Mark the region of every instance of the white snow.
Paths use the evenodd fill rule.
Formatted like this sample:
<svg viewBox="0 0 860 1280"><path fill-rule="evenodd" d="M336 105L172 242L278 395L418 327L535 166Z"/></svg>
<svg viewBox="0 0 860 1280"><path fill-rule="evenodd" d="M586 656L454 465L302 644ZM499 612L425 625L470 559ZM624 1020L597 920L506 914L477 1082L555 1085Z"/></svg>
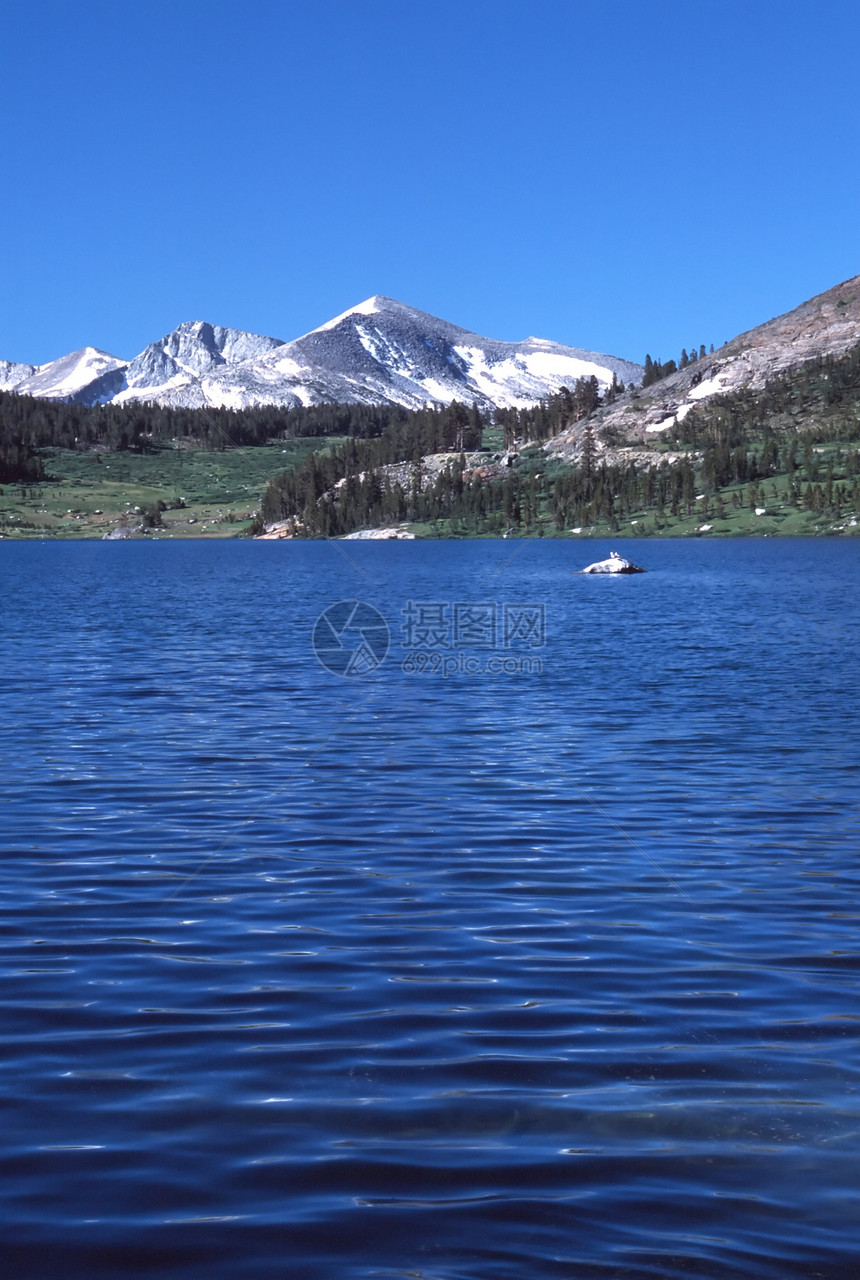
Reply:
<svg viewBox="0 0 860 1280"><path fill-rule="evenodd" d="M421 388L429 395L435 399L445 404L450 404L454 398L454 393L450 385L438 381L432 378L423 378L420 383Z"/></svg>
<svg viewBox="0 0 860 1280"><path fill-rule="evenodd" d="M725 389L725 382L723 376L717 375L707 380L703 381L696 386L691 388L688 394L690 399L695 400L700 400Z"/></svg>
<svg viewBox="0 0 860 1280"><path fill-rule="evenodd" d="M175 355L167 357L191 379L198 379L201 372L186 364Z"/></svg>
<svg viewBox="0 0 860 1280"><path fill-rule="evenodd" d="M388 339L385 334L376 327L367 328L362 327L357 330L359 342L372 358L382 364L393 373L413 379L416 372L414 365L400 346Z"/></svg>
<svg viewBox="0 0 860 1280"><path fill-rule="evenodd" d="M266 362L271 368L286 376L299 376L305 371L304 367L295 360L286 355Z"/></svg>
<svg viewBox="0 0 860 1280"><path fill-rule="evenodd" d="M249 407L249 398L241 388L225 386L204 379L201 383L201 389L207 404L215 408L223 408L240 409ZM252 397L252 403L256 405L256 399Z"/></svg>
<svg viewBox="0 0 860 1280"><path fill-rule="evenodd" d="M466 365L468 377L480 393L500 406L511 407L525 407L565 384L572 387L578 378L594 375L605 385L611 384L611 374L601 366L556 352L519 352L502 359L490 362L485 351L481 347L463 345L453 346L453 351ZM463 389L458 398L468 398L468 392ZM447 400L457 395L456 391L448 393Z"/></svg>
<svg viewBox="0 0 860 1280"><path fill-rule="evenodd" d="M608 385L612 383L612 372L594 363L554 352L529 352L523 357L529 372L537 377L549 379L556 378L560 379L560 385L581 378L596 376L599 382Z"/></svg>
<svg viewBox="0 0 860 1280"><path fill-rule="evenodd" d="M666 430L672 426L683 421L695 406L695 402L725 390L724 380L719 374L712 378L702 382L695 387L691 388L688 394L689 399L678 407L673 415L658 424L646 427L646 432L658 432Z"/></svg>
<svg viewBox="0 0 860 1280"><path fill-rule="evenodd" d="M319 326L311 332L319 332L333 329L345 319L353 315L368 315L377 314L381 309L378 295L374 295L355 306L338 315L331 320Z"/></svg>
<svg viewBox="0 0 860 1280"><path fill-rule="evenodd" d="M158 386L138 385L133 385L126 388L113 398L112 403L123 403L135 400L155 400L161 395L165 395L177 389L193 385L192 380L186 375L178 374Z"/></svg>

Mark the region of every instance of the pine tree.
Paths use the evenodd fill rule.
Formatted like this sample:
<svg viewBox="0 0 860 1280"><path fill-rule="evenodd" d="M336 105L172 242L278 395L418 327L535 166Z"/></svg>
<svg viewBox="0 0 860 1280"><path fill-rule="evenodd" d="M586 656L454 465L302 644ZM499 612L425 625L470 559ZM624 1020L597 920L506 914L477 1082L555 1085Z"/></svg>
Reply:
<svg viewBox="0 0 860 1280"><path fill-rule="evenodd" d="M582 437L580 453L581 469L584 482L583 490L587 498L591 498L593 491L593 484L596 450L592 422L586 421Z"/></svg>

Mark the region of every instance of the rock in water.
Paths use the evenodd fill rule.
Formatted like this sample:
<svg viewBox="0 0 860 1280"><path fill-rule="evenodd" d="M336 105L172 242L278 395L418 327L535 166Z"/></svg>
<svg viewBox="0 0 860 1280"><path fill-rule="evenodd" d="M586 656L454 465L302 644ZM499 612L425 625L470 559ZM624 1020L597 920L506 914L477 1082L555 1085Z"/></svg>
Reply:
<svg viewBox="0 0 860 1280"><path fill-rule="evenodd" d="M643 573L645 570L620 556L617 552L612 552L608 559L596 562L584 568L581 572L587 574L624 574Z"/></svg>

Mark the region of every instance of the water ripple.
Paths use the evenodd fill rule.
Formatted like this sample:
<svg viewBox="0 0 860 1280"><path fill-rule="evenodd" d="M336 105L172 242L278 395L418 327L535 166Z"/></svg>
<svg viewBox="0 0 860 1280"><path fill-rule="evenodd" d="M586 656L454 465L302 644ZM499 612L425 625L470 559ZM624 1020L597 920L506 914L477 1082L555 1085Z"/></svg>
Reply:
<svg viewBox="0 0 860 1280"><path fill-rule="evenodd" d="M0 741L4 753L0 1080L5 1270L17 1278L174 1277L178 1280L394 1280L594 1280L855 1279L858 1247L858 950L857 667L845 657L860 605L857 544L649 542L649 574L614 584L573 577L570 544L533 542L501 573L507 544L355 544L364 582L325 544L2 544ZM309 651L312 622L329 603L364 593L389 618L396 646L400 609L409 600L481 600L546 600L544 676L433 679L386 666L358 686L327 675Z"/></svg>

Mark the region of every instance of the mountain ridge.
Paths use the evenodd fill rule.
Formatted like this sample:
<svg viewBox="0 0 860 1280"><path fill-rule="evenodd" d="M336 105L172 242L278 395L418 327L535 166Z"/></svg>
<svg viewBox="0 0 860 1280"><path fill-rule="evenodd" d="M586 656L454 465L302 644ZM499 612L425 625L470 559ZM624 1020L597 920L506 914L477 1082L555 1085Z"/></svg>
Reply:
<svg viewBox="0 0 860 1280"><path fill-rule="evenodd" d="M167 407L205 408L294 407L333 402L400 405L409 409L448 404L456 399L476 403L483 408L524 406L535 402L582 377L595 377L604 389L618 377L623 384L641 381L643 368L634 362L537 338L512 343L488 338L382 295L374 295L291 342L199 321L185 321L128 362L90 347L38 367L0 362L0 389L88 404L146 401Z"/></svg>
<svg viewBox="0 0 860 1280"><path fill-rule="evenodd" d="M792 309L736 336L714 352L695 361L604 410L598 427L612 437L644 441L672 431L688 414L714 396L725 396L744 391L760 392L769 380L823 356L840 357L860 342L860 274L838 284ZM560 433L549 445L549 452L572 459L580 449L581 427L573 426Z"/></svg>

